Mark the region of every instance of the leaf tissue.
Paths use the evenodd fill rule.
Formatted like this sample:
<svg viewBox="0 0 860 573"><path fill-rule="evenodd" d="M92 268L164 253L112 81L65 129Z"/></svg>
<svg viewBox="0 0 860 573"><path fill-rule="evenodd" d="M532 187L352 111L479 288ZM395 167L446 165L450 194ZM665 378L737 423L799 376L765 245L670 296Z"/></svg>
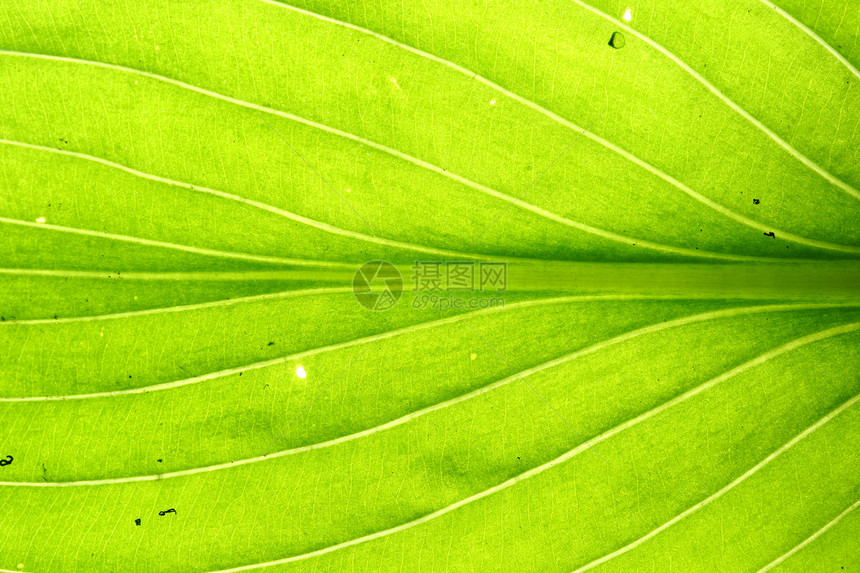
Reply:
<svg viewBox="0 0 860 573"><path fill-rule="evenodd" d="M860 3L855 0L359 0L0 0L0 467L0 571L33 573L304 572L830 572L860 570L860 202Z"/></svg>

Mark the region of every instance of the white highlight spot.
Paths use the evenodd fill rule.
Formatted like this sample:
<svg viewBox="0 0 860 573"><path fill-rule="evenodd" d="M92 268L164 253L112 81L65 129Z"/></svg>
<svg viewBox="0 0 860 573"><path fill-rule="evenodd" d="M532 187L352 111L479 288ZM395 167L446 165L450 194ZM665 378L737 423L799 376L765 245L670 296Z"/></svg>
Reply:
<svg viewBox="0 0 860 573"><path fill-rule="evenodd" d="M296 374L299 378L304 379L308 376L307 375L306 371L302 365L298 365L296 369Z"/></svg>
<svg viewBox="0 0 860 573"><path fill-rule="evenodd" d="M24 564L22 563L18 563L17 566L18 569L22 569L24 568Z"/></svg>
<svg viewBox="0 0 860 573"><path fill-rule="evenodd" d="M346 191L347 193L351 193L351 189L347 189Z"/></svg>
<svg viewBox="0 0 860 573"><path fill-rule="evenodd" d="M629 23L632 19L632 10L631 8L627 8L625 12L624 11L623 19Z"/></svg>
<svg viewBox="0 0 860 573"><path fill-rule="evenodd" d="M488 103L490 103L490 105L494 105L496 104L496 100L492 100Z"/></svg>
<svg viewBox="0 0 860 573"><path fill-rule="evenodd" d="M390 81L397 90L401 90L401 89L396 79L397 78L391 77L389 79Z"/></svg>
<svg viewBox="0 0 860 573"><path fill-rule="evenodd" d="M40 217L36 219L37 224L38 223L45 223L46 221L45 217Z"/></svg>

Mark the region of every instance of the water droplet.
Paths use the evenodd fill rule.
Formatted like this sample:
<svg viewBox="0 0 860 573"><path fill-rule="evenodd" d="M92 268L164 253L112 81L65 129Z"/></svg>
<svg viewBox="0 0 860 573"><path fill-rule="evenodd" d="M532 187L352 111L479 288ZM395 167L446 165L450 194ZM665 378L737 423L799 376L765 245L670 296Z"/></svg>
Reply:
<svg viewBox="0 0 860 573"><path fill-rule="evenodd" d="M623 48L626 44L626 40L623 34L617 31L613 33L609 42L609 46L613 47L614 49L618 49Z"/></svg>
<svg viewBox="0 0 860 573"><path fill-rule="evenodd" d="M298 365L296 369L296 374L299 378L304 379L307 377L307 373L305 369L302 365Z"/></svg>

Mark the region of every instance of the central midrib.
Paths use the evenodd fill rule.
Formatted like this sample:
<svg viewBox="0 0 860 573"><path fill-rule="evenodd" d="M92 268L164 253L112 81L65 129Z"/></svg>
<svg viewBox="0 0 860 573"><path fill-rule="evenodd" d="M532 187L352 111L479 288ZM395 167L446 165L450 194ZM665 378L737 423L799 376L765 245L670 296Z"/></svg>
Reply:
<svg viewBox="0 0 860 573"><path fill-rule="evenodd" d="M619 294L716 299L737 298L760 300L825 300L860 301L860 261L847 260L823 261L704 263L580 262L501 259L497 261L488 258L478 260L393 262L400 274L403 292L431 292L415 285L415 263L438 265L443 274L448 263L473 266L474 279L472 288L449 290L453 294L466 297L471 293L486 295L543 291L562 294ZM364 262L339 262L336 267L322 262L318 266L309 261L307 266L256 271L168 272L38 270L34 269L0 269L0 275L29 275L112 280L168 282L211 281L311 281L319 288L335 288L349 291L355 275ZM480 284L481 264L505 264L504 288L482 288ZM438 295L448 291L443 280L439 289L431 291Z"/></svg>

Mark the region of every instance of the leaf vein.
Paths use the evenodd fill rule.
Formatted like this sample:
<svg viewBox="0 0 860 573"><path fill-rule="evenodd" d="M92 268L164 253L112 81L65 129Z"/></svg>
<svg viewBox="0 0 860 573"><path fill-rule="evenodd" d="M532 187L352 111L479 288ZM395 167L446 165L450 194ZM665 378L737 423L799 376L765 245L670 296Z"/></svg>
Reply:
<svg viewBox="0 0 860 573"><path fill-rule="evenodd" d="M860 191L837 177L792 146L762 122L722 92L680 58L659 43L623 22L580 0L571 0L576 4L589 11L611 22L618 27L637 37L661 53L681 68L721 100L728 106L765 134L782 148L805 166L832 184L856 199L860 199Z"/></svg>
<svg viewBox="0 0 860 573"><path fill-rule="evenodd" d="M0 482L0 486L23 487L72 487L150 481L216 471L329 447L390 429L431 413L463 402L532 375L634 338L680 326L721 318L761 313L824 308L838 308L846 305L810 304L788 304L733 308L709 312L658 323L630 331L602 341L488 384L470 392L407 414L384 424L326 441L236 461L160 474L62 482ZM598 300L611 300L612 296L597 295L556 298L537 301L528 301L498 308L485 309L395 330L390 332L310 350L289 356L180 381L184 385L253 369L262 368L311 355L361 344L451 323L510 308ZM759 364L772 357L807 343L824 338L819 332L797 340L807 341L797 345L795 341L763 355L768 357L763 360L755 359L666 403L674 405L682 396L688 398L735 374ZM19 402L74 399L132 394L177 386L169 384L107 393L71 396L20 398L0 398L0 402ZM860 329L860 322L845 326L837 327L822 332L839 334ZM669 408L664 404L654 410Z"/></svg>
<svg viewBox="0 0 860 573"><path fill-rule="evenodd" d="M773 569L814 541L828 530L834 526L850 513L860 506L860 500L858 500L837 516L800 543L761 569L756 573L765 573Z"/></svg>
<svg viewBox="0 0 860 573"><path fill-rule="evenodd" d="M716 492L635 541L613 552L576 569L573 573L582 573L625 553L637 547L688 516L716 500L743 482L812 433L860 401L860 393L837 407L814 424L796 436L746 472ZM846 327L854 327L850 330L860 330L860 323L853 324L824 331L824 333L836 331L840 334L847 332ZM821 333L818 333L812 337L818 336L815 340L822 340Z"/></svg>
<svg viewBox="0 0 860 573"><path fill-rule="evenodd" d="M350 133L285 112L251 103L157 74L113 64L58 56L0 50L0 55L27 57L101 67L118 71L137 74L257 111L274 115L354 141L449 178L476 190L558 223L613 241L678 255L729 260L765 260L761 257L719 253L668 245L622 235L575 221L491 188L407 154ZM752 220L729 209L696 192L684 184L653 166L606 140L581 128L537 104L467 71L467 75L496 87L514 99L563 123L575 131L617 152L646 170L670 183L694 199L728 218L758 231L779 233L782 239L816 248L856 254L860 254L860 247L837 244L801 236ZM103 164L121 168L132 174L235 200L274 212L276 208L228 193L143 173L100 158L92 158ZM463 256L460 253L372 237L313 221L315 227L334 233L346 234L362 240L450 256ZM281 215L309 224L312 220L278 209ZM57 152L88 159L93 156L53 149ZM455 64L431 56L435 60L460 68ZM3 143L23 144L4 139ZM48 152L54 148L43 147Z"/></svg>
<svg viewBox="0 0 860 573"><path fill-rule="evenodd" d="M778 6L769 0L759 0L764 4L775 11L813 39L823 47L847 68L849 72L860 80L860 71L855 67L838 51L810 28L805 25L789 13Z"/></svg>
<svg viewBox="0 0 860 573"><path fill-rule="evenodd" d="M810 343L848 332L860 330L860 323L854 323L822 331L801 338L759 356L665 403L607 431L580 445L559 457L488 489L414 520L397 526L306 553L266 562L252 564L214 571L209 573L233 573L300 561L391 535L417 526L442 516L468 504L508 488L565 462L583 452L630 427L634 426L702 392L731 377L765 362L781 354ZM738 479L744 480L779 455L860 400L859 394L830 413L761 462ZM691 513L712 500L713 496L687 511ZM717 493L721 495L728 489L724 488ZM729 486L736 485L737 480ZM664 528L670 525L664 524Z"/></svg>

